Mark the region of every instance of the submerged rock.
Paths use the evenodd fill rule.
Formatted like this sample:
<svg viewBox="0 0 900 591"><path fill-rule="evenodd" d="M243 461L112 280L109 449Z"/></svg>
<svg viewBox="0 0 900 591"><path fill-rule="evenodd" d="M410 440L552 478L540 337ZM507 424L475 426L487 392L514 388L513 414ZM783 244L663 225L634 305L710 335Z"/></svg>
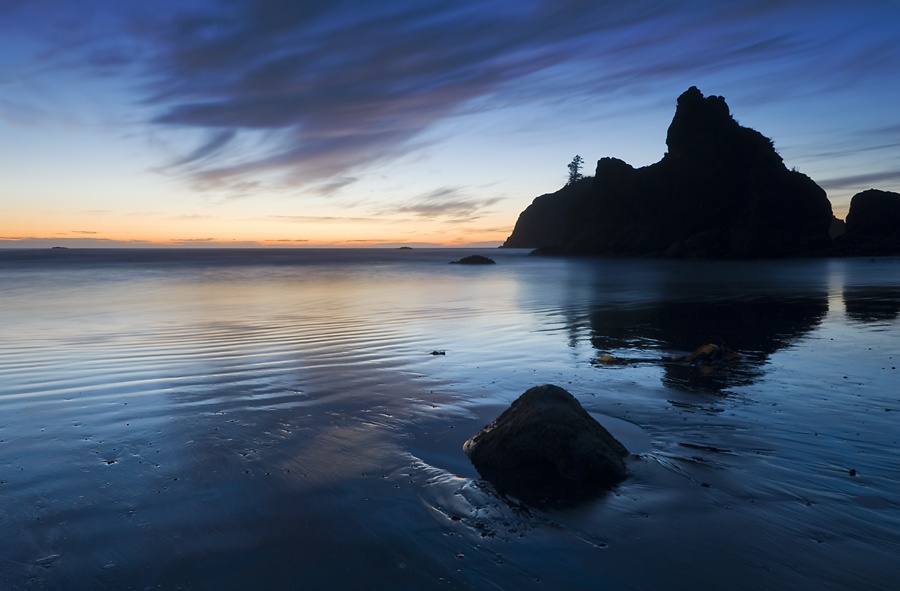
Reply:
<svg viewBox="0 0 900 591"><path fill-rule="evenodd" d="M555 385L541 385L528 390L494 421L465 443L463 449L481 476L496 486L499 492L517 497L528 503L542 505L567 505L595 497L625 479L627 472L624 460L629 451L588 413L571 393Z"/></svg>
<svg viewBox="0 0 900 591"><path fill-rule="evenodd" d="M457 261L451 261L450 265L451 264L478 265L496 264L494 260L480 255L471 255L463 258Z"/></svg>
<svg viewBox="0 0 900 591"><path fill-rule="evenodd" d="M724 363L742 360L742 355L723 344L708 343L696 349L692 354L685 356L681 356L673 358L674 361L683 361L697 364Z"/></svg>

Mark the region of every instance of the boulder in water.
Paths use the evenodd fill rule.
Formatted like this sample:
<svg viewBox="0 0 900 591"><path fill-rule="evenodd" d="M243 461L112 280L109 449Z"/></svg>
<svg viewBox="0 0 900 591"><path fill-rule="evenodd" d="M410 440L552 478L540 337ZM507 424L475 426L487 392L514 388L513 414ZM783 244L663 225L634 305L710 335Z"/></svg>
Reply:
<svg viewBox="0 0 900 591"><path fill-rule="evenodd" d="M496 264L495 261L487 257L480 255L471 255L463 258L457 261L451 261L450 265L451 264L476 265L481 265Z"/></svg>
<svg viewBox="0 0 900 591"><path fill-rule="evenodd" d="M541 385L528 390L494 421L465 443L464 450L481 476L495 485L499 492L512 495L530 504L543 505L568 505L596 497L626 478L627 472L624 460L629 451L588 413L571 393L555 385Z"/></svg>

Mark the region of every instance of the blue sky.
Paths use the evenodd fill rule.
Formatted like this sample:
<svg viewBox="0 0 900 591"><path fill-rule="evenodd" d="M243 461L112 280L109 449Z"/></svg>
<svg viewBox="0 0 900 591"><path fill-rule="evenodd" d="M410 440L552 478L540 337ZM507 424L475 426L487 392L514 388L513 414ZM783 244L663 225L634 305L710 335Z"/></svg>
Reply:
<svg viewBox="0 0 900 591"><path fill-rule="evenodd" d="M617 2L577 0L531 1L219 1L5 0L0 7L0 245L262 245L497 244L509 234L519 212L538 195L558 189L566 181L567 164L576 153L586 158L588 173L600 157L616 156L638 167L661 159L677 96L691 86L725 97L737 121L772 138L786 165L808 174L826 190L838 217L844 216L852 194L873 187L900 192L900 1Z"/></svg>

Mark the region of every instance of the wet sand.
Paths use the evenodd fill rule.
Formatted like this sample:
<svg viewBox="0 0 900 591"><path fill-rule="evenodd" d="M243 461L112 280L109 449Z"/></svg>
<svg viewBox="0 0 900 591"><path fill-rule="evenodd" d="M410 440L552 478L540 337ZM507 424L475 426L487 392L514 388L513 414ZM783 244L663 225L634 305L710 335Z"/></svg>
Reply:
<svg viewBox="0 0 900 591"><path fill-rule="evenodd" d="M896 389L900 338L896 292L900 262L890 259L739 264L536 260L515 251L489 253L499 264L489 269L445 265L463 255L429 251L258 258L167 259L148 255L83 255L73 261L0 257L3 337L0 352L0 521L6 539L0 548L0 589L232 589L256 588L461 589L809 589L891 589L900 574L899 396ZM552 382L572 392L631 447L630 479L595 502L565 511L539 511L497 496L461 452L462 444L527 388ZM690 350L686 342L727 331L729 345L746 356L739 366L709 372L660 360ZM590 363L604 353L652 361L611 367Z"/></svg>

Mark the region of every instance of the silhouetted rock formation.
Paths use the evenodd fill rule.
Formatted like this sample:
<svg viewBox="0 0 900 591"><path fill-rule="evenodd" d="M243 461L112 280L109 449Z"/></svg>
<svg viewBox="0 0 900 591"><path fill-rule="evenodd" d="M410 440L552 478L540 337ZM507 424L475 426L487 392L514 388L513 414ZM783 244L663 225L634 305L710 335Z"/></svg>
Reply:
<svg viewBox="0 0 900 591"><path fill-rule="evenodd" d="M624 479L627 472L624 459L628 454L627 449L585 411L578 401L567 390L551 385L543 385L529 389L493 422L465 443L464 450L482 477L493 483L501 493L513 495L528 503L542 505L564 505L596 496Z"/></svg>
<svg viewBox="0 0 900 591"><path fill-rule="evenodd" d="M830 246L831 206L824 191L806 175L786 169L771 140L756 131L739 125L732 117L722 96L705 97L695 86L678 97L678 105L667 135L668 153L657 163L637 170L619 159L605 158L599 161L590 191L579 192L566 210L565 235L559 246L539 249L539 253L690 257L774 257L821 252ZM523 235L516 240L523 244L537 239Z"/></svg>
<svg viewBox="0 0 900 591"><path fill-rule="evenodd" d="M565 186L556 192L539 196L520 214L513 231L501 248L538 248L562 244L565 237L567 213L573 201L590 193L593 185L593 177L586 177L574 183Z"/></svg>
<svg viewBox="0 0 900 591"><path fill-rule="evenodd" d="M850 255L890 255L900 253L900 193L870 189L853 195L846 221L846 231L844 235L837 238L835 242L839 254Z"/></svg>
<svg viewBox="0 0 900 591"><path fill-rule="evenodd" d="M471 255L463 258L457 261L451 261L450 265L451 264L474 265L481 265L496 264L494 260L480 255Z"/></svg>
<svg viewBox="0 0 900 591"><path fill-rule="evenodd" d="M846 225L845 221L833 216L829 232L830 237L834 239L845 234L846 232Z"/></svg>

